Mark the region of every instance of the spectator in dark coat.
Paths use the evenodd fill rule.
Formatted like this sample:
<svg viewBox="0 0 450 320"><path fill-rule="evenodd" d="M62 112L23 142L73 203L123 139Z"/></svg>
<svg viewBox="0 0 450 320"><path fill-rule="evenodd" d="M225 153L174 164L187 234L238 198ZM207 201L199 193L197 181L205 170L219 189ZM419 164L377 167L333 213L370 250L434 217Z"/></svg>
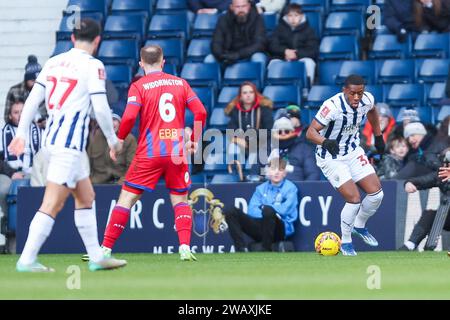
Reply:
<svg viewBox="0 0 450 320"><path fill-rule="evenodd" d="M414 0L386 0L384 5L383 12L383 22L387 27L391 33L396 34L399 42L403 42L407 40L407 36L410 32L413 36L414 39L420 31L417 27L414 18Z"/></svg>
<svg viewBox="0 0 450 320"><path fill-rule="evenodd" d="M188 9L197 14L214 14L222 12L227 10L231 4L231 0L188 0Z"/></svg>
<svg viewBox="0 0 450 320"><path fill-rule="evenodd" d="M434 32L446 32L450 31L450 0L416 0L414 6L414 16L416 27L421 31Z"/></svg>
<svg viewBox="0 0 450 320"><path fill-rule="evenodd" d="M271 153L270 158L279 157L285 159L288 163L287 176L290 181L320 180L320 170L316 164L314 152L314 147L306 139L305 135L297 133L290 119L286 117L281 117L275 121L272 131L272 135L275 141L274 148Z"/></svg>
<svg viewBox="0 0 450 320"><path fill-rule="evenodd" d="M314 30L309 24L304 13L300 5L296 4L289 4L285 10L285 14L274 31L269 42L269 51L273 60L270 62L278 60L293 61L298 60L304 62L307 75L311 84L314 84L314 79L316 64L319 52L319 40Z"/></svg>
<svg viewBox="0 0 450 320"><path fill-rule="evenodd" d="M396 176L399 171L404 167L405 163L405 158L407 154L409 149L407 141L404 137L394 137L388 141L387 148L388 152L382 159L379 165L376 170L378 176L382 179L391 179Z"/></svg>
<svg viewBox="0 0 450 320"><path fill-rule="evenodd" d="M270 145L270 131L273 125L272 108L273 102L261 95L254 84L250 82L243 82L240 87L238 96L229 103L225 109L226 115L230 117L227 129L234 129L235 135L231 140L227 152L230 158L234 159L236 154L240 163L243 164L246 158L249 158L247 162L253 162L254 164L250 170L250 175L258 175L261 163L255 164L252 159L263 152L268 153ZM256 130L255 134L257 139L254 141L249 138L252 132L248 130ZM263 151L253 149L254 145L258 148L264 148Z"/></svg>
<svg viewBox="0 0 450 320"><path fill-rule="evenodd" d="M262 76L264 75L267 58L265 54L266 32L263 18L258 13L256 9L249 0L233 0L229 10L226 14L221 16L218 20L211 44L211 49L212 53L205 58L205 63L214 62L219 62L225 65L230 65L240 61L249 59L254 62L259 62L262 66Z"/></svg>

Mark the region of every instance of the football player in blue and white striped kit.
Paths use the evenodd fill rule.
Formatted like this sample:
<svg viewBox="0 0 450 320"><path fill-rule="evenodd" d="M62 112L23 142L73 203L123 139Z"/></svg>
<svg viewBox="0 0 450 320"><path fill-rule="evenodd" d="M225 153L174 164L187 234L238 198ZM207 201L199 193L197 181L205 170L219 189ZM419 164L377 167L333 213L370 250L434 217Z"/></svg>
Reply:
<svg viewBox="0 0 450 320"><path fill-rule="evenodd" d="M358 235L370 246L378 246L378 242L369 232L366 227L366 222L376 211L382 202L383 194L380 181L373 168L360 145L360 127L366 117L373 127L375 138L375 147L380 154L384 153L385 143L381 132L378 113L376 109L373 95L365 91L364 79L358 75L351 75L346 78L342 92L335 95L324 102L312 122L307 132L307 138L317 145L316 152L316 162L325 176L337 191L342 195L346 202L341 212L341 224L342 240L341 251L343 255L356 256L352 243L351 233ZM358 186L367 194L361 202Z"/></svg>

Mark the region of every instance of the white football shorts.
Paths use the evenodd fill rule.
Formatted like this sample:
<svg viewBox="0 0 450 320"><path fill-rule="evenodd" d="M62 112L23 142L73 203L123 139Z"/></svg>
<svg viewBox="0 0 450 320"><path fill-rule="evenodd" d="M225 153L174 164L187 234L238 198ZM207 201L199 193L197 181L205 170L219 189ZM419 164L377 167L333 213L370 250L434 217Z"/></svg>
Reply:
<svg viewBox="0 0 450 320"><path fill-rule="evenodd" d="M338 188L346 182L350 180L357 182L369 175L375 173L374 169L367 158L364 151L361 147L357 147L354 151L337 159L328 158L324 159L316 155L316 162L317 164L334 188Z"/></svg>
<svg viewBox="0 0 450 320"><path fill-rule="evenodd" d="M76 187L77 182L89 177L90 173L89 163L85 152L81 152L65 148L53 146L46 146L49 155L49 159L47 176L47 180L60 185L64 185L72 189Z"/></svg>

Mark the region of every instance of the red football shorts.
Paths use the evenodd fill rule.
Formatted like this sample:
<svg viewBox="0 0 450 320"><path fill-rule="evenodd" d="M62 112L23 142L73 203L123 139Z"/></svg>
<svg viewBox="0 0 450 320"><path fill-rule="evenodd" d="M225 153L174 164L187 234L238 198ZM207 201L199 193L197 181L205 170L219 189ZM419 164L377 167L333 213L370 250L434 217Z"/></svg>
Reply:
<svg viewBox="0 0 450 320"><path fill-rule="evenodd" d="M137 194L142 194L144 190L153 191L160 178L164 176L167 188L171 191L169 193L181 195L186 194L191 185L191 181L187 163L178 158L174 161L173 157L168 156L166 157L159 157L144 159L140 159L134 158L126 174L124 183L122 188L127 191Z"/></svg>

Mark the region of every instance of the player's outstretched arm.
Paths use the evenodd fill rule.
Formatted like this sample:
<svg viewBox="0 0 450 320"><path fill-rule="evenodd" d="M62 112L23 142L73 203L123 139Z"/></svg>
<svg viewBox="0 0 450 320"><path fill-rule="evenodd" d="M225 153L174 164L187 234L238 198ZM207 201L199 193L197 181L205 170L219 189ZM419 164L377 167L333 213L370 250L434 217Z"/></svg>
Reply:
<svg viewBox="0 0 450 320"><path fill-rule="evenodd" d="M325 127L317 121L318 120L313 119L307 131L306 136L308 140L317 145L322 145L322 143L326 140L325 138L321 136L319 132Z"/></svg>
<svg viewBox="0 0 450 320"><path fill-rule="evenodd" d="M24 106L19 123L18 129L15 137L8 146L8 150L15 155L19 156L24 153L25 147L25 141L28 134L29 129L34 117L38 110L39 105L44 101L45 97L45 88L41 83L36 83L34 86L27 99Z"/></svg>
<svg viewBox="0 0 450 320"><path fill-rule="evenodd" d="M118 139L114 131L113 127L112 118L112 114L107 101L106 93L100 94L91 95L91 100L93 108L95 113L95 117L99 125L107 140L108 144L110 148L114 148L116 152L120 152L121 146L118 141Z"/></svg>
<svg viewBox="0 0 450 320"><path fill-rule="evenodd" d="M374 144L376 149L379 154L383 154L385 151L385 144L382 133L379 120L379 115L377 110L374 106L367 114L367 118L373 129L373 131L375 138L375 142Z"/></svg>

